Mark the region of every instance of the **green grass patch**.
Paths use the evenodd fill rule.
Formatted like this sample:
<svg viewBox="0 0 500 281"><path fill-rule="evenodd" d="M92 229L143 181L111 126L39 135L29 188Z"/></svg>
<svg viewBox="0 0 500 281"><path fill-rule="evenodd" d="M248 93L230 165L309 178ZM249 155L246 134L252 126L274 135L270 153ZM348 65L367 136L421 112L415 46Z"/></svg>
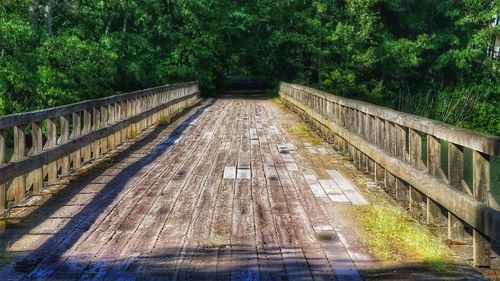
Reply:
<svg viewBox="0 0 500 281"><path fill-rule="evenodd" d="M272 98L272 102L281 107L284 107L285 106L283 100L282 101L281 97L277 96L279 97L274 97Z"/></svg>
<svg viewBox="0 0 500 281"><path fill-rule="evenodd" d="M437 272L444 272L449 262L450 250L436 237L426 228L415 221L406 213L396 207L377 205L373 204L359 208L361 213L358 217L361 221L367 233L367 241L375 256L382 259L388 259L398 261L403 261L408 259L426 264L433 270Z"/></svg>
<svg viewBox="0 0 500 281"><path fill-rule="evenodd" d="M107 161L103 161L96 164L93 168L94 169L106 169L110 167L114 164L113 161L109 160L105 160Z"/></svg>
<svg viewBox="0 0 500 281"><path fill-rule="evenodd" d="M272 102L281 107L284 107L285 105L282 99L279 94L279 89L277 88L272 90L267 93L268 97L270 98Z"/></svg>
<svg viewBox="0 0 500 281"><path fill-rule="evenodd" d="M358 178L356 182L357 182L358 186L362 187L366 187L368 183L368 180L365 178Z"/></svg>
<svg viewBox="0 0 500 281"><path fill-rule="evenodd" d="M162 126L166 126L172 123L172 117L174 116L168 116L164 118L159 121L159 125Z"/></svg>
<svg viewBox="0 0 500 281"><path fill-rule="evenodd" d="M339 160L344 161L348 161L352 159L348 156L346 155L345 155L340 155L339 158Z"/></svg>
<svg viewBox="0 0 500 281"><path fill-rule="evenodd" d="M322 142L321 141L307 124L302 123L296 126L290 127L287 130L289 134L296 136L304 142L308 142L314 145L318 145Z"/></svg>

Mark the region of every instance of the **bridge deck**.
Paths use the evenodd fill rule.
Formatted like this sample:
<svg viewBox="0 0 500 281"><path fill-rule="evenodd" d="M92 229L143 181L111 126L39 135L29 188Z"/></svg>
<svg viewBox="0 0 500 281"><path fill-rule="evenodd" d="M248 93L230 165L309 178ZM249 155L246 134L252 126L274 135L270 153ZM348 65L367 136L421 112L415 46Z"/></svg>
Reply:
<svg viewBox="0 0 500 281"><path fill-rule="evenodd" d="M365 199L345 176L348 172L336 153L326 144L294 136L288 132L296 130L298 118L265 99L220 99L194 109L168 127L157 130L145 139L134 145L105 167L79 178L51 199L32 215L27 227L7 230L0 241L6 241L13 260L1 269L0 275L14 278L71 279L113 279L120 278L198 280L202 279L271 280L306 280L359 279L357 268L371 261L362 246L352 243L356 234L342 222L342 205L367 203Z"/></svg>

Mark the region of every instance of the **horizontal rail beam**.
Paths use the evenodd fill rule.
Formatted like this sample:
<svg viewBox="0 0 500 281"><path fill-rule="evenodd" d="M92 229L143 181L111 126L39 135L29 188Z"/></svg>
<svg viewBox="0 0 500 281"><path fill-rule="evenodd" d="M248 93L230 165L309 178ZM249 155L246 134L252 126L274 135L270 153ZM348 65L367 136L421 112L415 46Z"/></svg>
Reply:
<svg viewBox="0 0 500 281"><path fill-rule="evenodd" d="M500 155L500 137L453 126L442 122L414 115L371 104L366 102L354 100L337 96L308 87L286 83L282 83L283 85L300 90L305 91L309 94L317 96L340 105L361 111L368 114L373 115L385 120L435 136L441 139L445 139L449 141L472 149L484 153L492 155Z"/></svg>
<svg viewBox="0 0 500 281"><path fill-rule="evenodd" d="M387 170L395 176L404 180L460 218L474 228L491 237L500 241L500 213L487 205L463 193L458 191L448 184L443 181L430 176L427 172L417 169L410 164L392 156L381 149L358 136L339 126L326 118L304 106L295 100L285 96L285 100L298 108L337 134Z"/></svg>
<svg viewBox="0 0 500 281"><path fill-rule="evenodd" d="M11 115L0 118L0 215L30 196L39 194L44 187L55 183L58 179L67 175L91 161L97 159L146 129L196 103L199 99L199 89L197 81L180 84L163 86L101 99L91 100L64 106L37 111Z"/></svg>
<svg viewBox="0 0 500 281"><path fill-rule="evenodd" d="M8 163L0 166L0 183L6 182L12 179L42 167L46 164L57 160L67 155L70 153L82 148L95 141L109 136L127 127L131 124L136 123L153 114L159 111L175 104L179 102L187 100L198 95L198 92L172 101L134 116L130 118L91 132L83 135L78 138L63 144L55 146L49 150L43 151L21 160Z"/></svg>
<svg viewBox="0 0 500 281"><path fill-rule="evenodd" d="M70 115L75 112L81 111L87 108L106 106L110 104L125 101L130 99L139 98L160 91L173 90L197 85L197 82L190 82L186 83L161 86L129 93L107 97L99 99L84 101L72 104L42 110L23 113L19 113L0 117L0 129L3 129L33 122L39 122L45 120L54 118L59 116Z"/></svg>

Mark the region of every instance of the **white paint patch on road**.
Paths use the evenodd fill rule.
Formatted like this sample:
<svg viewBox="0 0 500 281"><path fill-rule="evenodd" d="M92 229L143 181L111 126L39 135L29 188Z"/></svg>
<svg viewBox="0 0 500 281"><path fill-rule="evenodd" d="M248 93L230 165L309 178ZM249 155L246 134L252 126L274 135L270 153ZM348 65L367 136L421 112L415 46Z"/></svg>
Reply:
<svg viewBox="0 0 500 281"><path fill-rule="evenodd" d="M299 171L299 168L297 164L295 163L285 163L286 169L289 171Z"/></svg>
<svg viewBox="0 0 500 281"><path fill-rule="evenodd" d="M250 179L251 177L251 170L249 169L237 169L237 179Z"/></svg>
<svg viewBox="0 0 500 281"><path fill-rule="evenodd" d="M211 140L214 134L214 132L212 131L208 131L210 132L205 132L202 137L203 140Z"/></svg>
<svg viewBox="0 0 500 281"><path fill-rule="evenodd" d="M304 175L304 177L315 197L321 197L319 198L327 197L326 193L325 193L320 184L314 175Z"/></svg>
<svg viewBox="0 0 500 281"><path fill-rule="evenodd" d="M327 170L327 172L330 176L337 184L339 187L350 201L355 205L364 205L368 204L368 202L357 189L353 183L352 183L339 172L336 170Z"/></svg>
<svg viewBox="0 0 500 281"><path fill-rule="evenodd" d="M287 147L289 151L296 151L297 149L297 147L292 143L286 143L286 147Z"/></svg>
<svg viewBox="0 0 500 281"><path fill-rule="evenodd" d="M224 170L223 179L235 179L236 177L236 167L225 167Z"/></svg>
<svg viewBox="0 0 500 281"><path fill-rule="evenodd" d="M250 140L257 140L259 139L257 133L256 129L254 128L250 128L249 130L249 134Z"/></svg>
<svg viewBox="0 0 500 281"><path fill-rule="evenodd" d="M350 203L350 201L345 195L334 181L330 179L320 179L319 182L325 192L332 202L337 203Z"/></svg>

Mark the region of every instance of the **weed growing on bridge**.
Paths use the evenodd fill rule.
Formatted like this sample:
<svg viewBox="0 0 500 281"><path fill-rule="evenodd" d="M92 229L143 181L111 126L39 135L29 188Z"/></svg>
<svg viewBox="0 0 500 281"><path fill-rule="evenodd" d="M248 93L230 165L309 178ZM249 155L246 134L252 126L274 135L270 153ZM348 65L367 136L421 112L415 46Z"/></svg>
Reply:
<svg viewBox="0 0 500 281"><path fill-rule="evenodd" d="M366 187L368 183L368 180L366 178L362 177L363 178L358 178L356 181L357 185L361 187Z"/></svg>
<svg viewBox="0 0 500 281"><path fill-rule="evenodd" d="M269 92L268 91L268 95L272 102L279 106L283 108L285 105L279 94L279 89L275 89Z"/></svg>
<svg viewBox="0 0 500 281"><path fill-rule="evenodd" d="M396 207L372 204L360 208L361 213L360 218L369 238L367 241L370 247L378 258L385 259L390 259L398 261L410 260L413 262L422 262L437 272L442 272L446 270L446 266L449 262L450 251L427 229L416 222L407 214Z"/></svg>
<svg viewBox="0 0 500 281"><path fill-rule="evenodd" d="M281 97L277 96L279 97L274 97L272 98L272 102L281 107L284 107L285 106L283 100L282 101Z"/></svg>
<svg viewBox="0 0 500 281"><path fill-rule="evenodd" d="M165 126L169 125L172 121L172 120L171 116L168 116L160 120L159 125L161 126Z"/></svg>
<svg viewBox="0 0 500 281"><path fill-rule="evenodd" d="M303 123L299 123L295 125L297 126L292 126L287 129L288 133L297 137L301 140L301 141L310 143L314 145L318 145L322 142L321 141L314 132L307 124Z"/></svg>

